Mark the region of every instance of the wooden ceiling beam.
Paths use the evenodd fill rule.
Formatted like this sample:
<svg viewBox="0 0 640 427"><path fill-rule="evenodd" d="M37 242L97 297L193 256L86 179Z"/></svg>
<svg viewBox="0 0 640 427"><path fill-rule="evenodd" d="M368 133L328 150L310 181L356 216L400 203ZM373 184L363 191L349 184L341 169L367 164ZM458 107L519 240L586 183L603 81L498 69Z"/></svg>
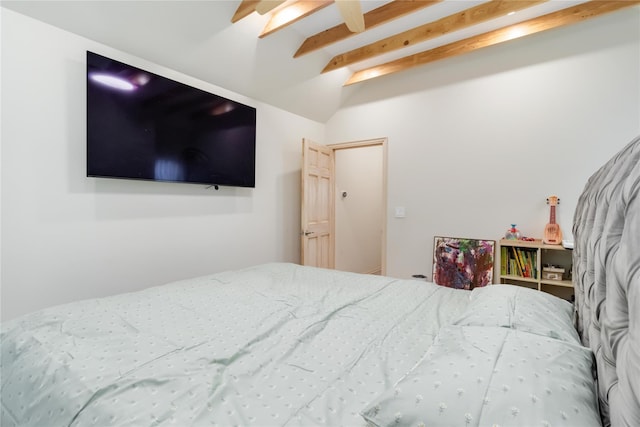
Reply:
<svg viewBox="0 0 640 427"><path fill-rule="evenodd" d="M372 58L376 56L413 45L484 22L504 16L511 12L515 12L524 9L543 3L549 0L535 0L531 1L519 0L493 0L412 29L338 55L332 58L322 71L323 73L351 65L358 62Z"/></svg>
<svg viewBox="0 0 640 427"><path fill-rule="evenodd" d="M346 25L351 32L358 33L365 31L365 24L362 12L360 0L334 0Z"/></svg>
<svg viewBox="0 0 640 427"><path fill-rule="evenodd" d="M443 0L395 0L364 14L365 27L365 31L396 19L424 8L441 2ZM352 36L357 33L351 32L344 23L326 30L307 38L299 48L294 55L295 58L327 46Z"/></svg>
<svg viewBox="0 0 640 427"><path fill-rule="evenodd" d="M279 30L309 15L318 11L334 2L334 0L314 0L310 1L300 0L285 7L277 12L273 13L268 23L267 23L258 38L262 38Z"/></svg>
<svg viewBox="0 0 640 427"><path fill-rule="evenodd" d="M231 20L232 24L247 16L254 12L256 6L261 0L243 0L238 7Z"/></svg>
<svg viewBox="0 0 640 427"><path fill-rule="evenodd" d="M287 0L260 0L255 6L255 10L258 14L263 15L271 11L279 6Z"/></svg>
<svg viewBox="0 0 640 427"><path fill-rule="evenodd" d="M380 65L362 70L354 73L344 86L362 82L374 78L399 72L435 61L466 53L532 34L580 22L604 14L640 4L640 0L625 0L619 1L609 0L603 1L593 0L578 5L489 32L445 45Z"/></svg>

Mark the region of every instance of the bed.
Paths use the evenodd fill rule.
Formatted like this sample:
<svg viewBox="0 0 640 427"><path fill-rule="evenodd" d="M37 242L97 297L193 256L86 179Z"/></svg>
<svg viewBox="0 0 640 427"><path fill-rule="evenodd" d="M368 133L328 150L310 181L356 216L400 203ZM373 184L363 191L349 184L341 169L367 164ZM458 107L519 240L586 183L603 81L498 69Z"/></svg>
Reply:
<svg viewBox="0 0 640 427"><path fill-rule="evenodd" d="M269 263L177 282L136 292L52 307L3 323L1 333L1 426L401 426L563 426L640 425L638 312L640 305L638 245L640 210L637 199L639 143L635 141L589 180L576 210L574 264L576 305L542 292L510 285L496 285L462 291L419 280L405 280L306 267L287 263Z"/></svg>

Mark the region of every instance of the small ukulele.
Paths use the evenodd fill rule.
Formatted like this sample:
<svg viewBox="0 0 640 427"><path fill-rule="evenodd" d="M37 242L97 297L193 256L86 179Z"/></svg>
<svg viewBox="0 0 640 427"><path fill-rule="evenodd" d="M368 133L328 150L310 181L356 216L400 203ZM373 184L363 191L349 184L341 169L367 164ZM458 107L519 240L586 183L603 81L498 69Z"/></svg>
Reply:
<svg viewBox="0 0 640 427"><path fill-rule="evenodd" d="M547 202L550 206L550 218L549 222L546 226L544 232L543 242L546 244L562 244L562 234L561 230L559 226L556 222L556 206L559 202L558 196L550 196L547 200Z"/></svg>

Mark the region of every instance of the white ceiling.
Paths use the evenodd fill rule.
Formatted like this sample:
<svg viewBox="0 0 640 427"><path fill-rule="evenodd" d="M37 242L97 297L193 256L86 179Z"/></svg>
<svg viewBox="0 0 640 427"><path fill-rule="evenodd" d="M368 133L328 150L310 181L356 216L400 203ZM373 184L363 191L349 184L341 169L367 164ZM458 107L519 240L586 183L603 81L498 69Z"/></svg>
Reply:
<svg viewBox="0 0 640 427"><path fill-rule="evenodd" d="M459 31L360 63L350 69L344 68L323 74L319 73L333 56L476 5L485 1L448 0L417 12L298 58L293 58L293 54L307 37L342 22L337 8L333 4L296 23L262 39L257 38L269 17L253 13L232 25L231 19L241 0L193 1L41 1L1 1L2 6L147 60L308 118L325 123L351 96L360 91L378 91L388 96L394 92L389 86L396 80L387 76L346 87L342 84L357 70L408 55L577 4L587 0L554 0L465 30ZM387 1L363 0L363 13L378 7ZM428 74L429 64L410 71Z"/></svg>

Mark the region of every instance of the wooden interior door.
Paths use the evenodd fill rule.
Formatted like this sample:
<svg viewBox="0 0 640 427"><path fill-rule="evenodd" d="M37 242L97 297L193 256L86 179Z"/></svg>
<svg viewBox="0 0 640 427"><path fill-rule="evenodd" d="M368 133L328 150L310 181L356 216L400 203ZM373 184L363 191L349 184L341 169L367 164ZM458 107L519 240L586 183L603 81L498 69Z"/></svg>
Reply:
<svg viewBox="0 0 640 427"><path fill-rule="evenodd" d="M334 268L334 154L331 148L303 139L302 171L301 220L301 264L325 268Z"/></svg>

